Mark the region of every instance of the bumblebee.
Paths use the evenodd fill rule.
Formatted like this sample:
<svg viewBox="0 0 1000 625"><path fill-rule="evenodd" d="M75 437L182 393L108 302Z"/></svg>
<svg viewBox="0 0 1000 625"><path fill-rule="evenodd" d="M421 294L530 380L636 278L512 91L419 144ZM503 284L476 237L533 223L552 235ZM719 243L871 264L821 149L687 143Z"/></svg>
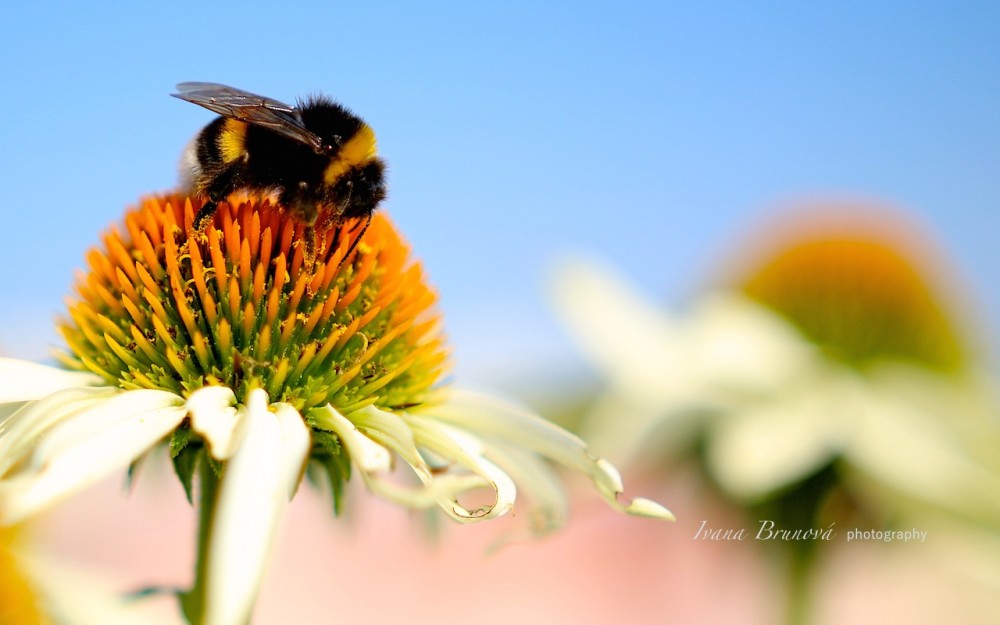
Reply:
<svg viewBox="0 0 1000 625"><path fill-rule="evenodd" d="M330 209L335 221L359 217L369 219L386 195L385 164L377 155L375 134L363 120L332 99L320 96L301 101L295 106L217 83L183 82L172 96L201 106L221 115L205 127L188 146L182 158L182 185L207 199L193 222L197 230L214 214L218 204L238 189L277 194L278 201L293 217L312 227L322 209Z"/></svg>

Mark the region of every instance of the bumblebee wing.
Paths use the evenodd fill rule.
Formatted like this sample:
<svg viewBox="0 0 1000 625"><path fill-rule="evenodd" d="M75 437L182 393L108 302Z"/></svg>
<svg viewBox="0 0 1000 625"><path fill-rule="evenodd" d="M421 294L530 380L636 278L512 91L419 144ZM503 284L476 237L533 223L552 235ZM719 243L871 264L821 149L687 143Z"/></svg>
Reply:
<svg viewBox="0 0 1000 625"><path fill-rule="evenodd" d="M306 128L297 109L290 105L269 98L217 83L193 82L185 82L177 85L177 91L172 96L201 106L223 116L268 129L285 137L309 146L318 152L323 150L323 142L320 137Z"/></svg>

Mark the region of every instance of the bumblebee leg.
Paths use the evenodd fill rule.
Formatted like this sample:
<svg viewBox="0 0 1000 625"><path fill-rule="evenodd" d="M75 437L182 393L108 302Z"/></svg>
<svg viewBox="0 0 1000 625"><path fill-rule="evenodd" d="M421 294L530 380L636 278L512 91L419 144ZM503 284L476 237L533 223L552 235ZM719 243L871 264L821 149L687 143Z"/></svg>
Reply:
<svg viewBox="0 0 1000 625"><path fill-rule="evenodd" d="M311 273L315 270L316 250L316 235L315 228L310 225L305 228L303 235L304 241L304 267Z"/></svg>
<svg viewBox="0 0 1000 625"><path fill-rule="evenodd" d="M345 262L360 242L371 223L372 219L372 214L369 214L365 223L341 260L341 263Z"/></svg>
<svg viewBox="0 0 1000 625"><path fill-rule="evenodd" d="M321 237L317 237L317 256L323 257L327 254L328 236L330 228L339 228L337 224L336 219L331 212L323 212L319 217L317 221L316 230L325 234ZM332 240L335 244L339 239L339 229L334 234Z"/></svg>
<svg viewBox="0 0 1000 625"><path fill-rule="evenodd" d="M226 200L229 195L240 186L242 162L237 161L217 174L203 192L208 198L195 217L193 223L194 231L203 232L209 220L213 217L220 203Z"/></svg>
<svg viewBox="0 0 1000 625"><path fill-rule="evenodd" d="M210 199L204 203L195 216L193 220L193 228L195 232L203 232L205 228L216 212L218 205L216 201Z"/></svg>

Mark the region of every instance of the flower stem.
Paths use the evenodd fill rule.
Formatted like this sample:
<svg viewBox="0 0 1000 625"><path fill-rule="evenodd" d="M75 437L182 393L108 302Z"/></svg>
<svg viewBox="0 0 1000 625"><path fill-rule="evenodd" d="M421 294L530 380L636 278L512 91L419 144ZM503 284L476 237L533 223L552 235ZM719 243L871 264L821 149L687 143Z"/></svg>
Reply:
<svg viewBox="0 0 1000 625"><path fill-rule="evenodd" d="M823 528L827 513L825 507L839 480L836 467L832 463L773 498L757 505L754 510L756 518L772 520L779 527L799 529ZM787 541L775 556L775 560L784 581L785 601L784 622L788 625L806 625L811 619L815 579L823 545L821 540Z"/></svg>
<svg viewBox="0 0 1000 625"><path fill-rule="evenodd" d="M181 607L184 615L190 625L202 625L203 621L207 576L208 550L212 521L216 508L219 477L206 454L202 454L199 462L200 490L198 507L199 515L197 534L197 555L194 584L190 590L181 595Z"/></svg>
<svg viewBox="0 0 1000 625"><path fill-rule="evenodd" d="M814 549L793 547L789 552L786 564L786 590L785 617L784 622L788 625L806 625L810 622L816 554Z"/></svg>

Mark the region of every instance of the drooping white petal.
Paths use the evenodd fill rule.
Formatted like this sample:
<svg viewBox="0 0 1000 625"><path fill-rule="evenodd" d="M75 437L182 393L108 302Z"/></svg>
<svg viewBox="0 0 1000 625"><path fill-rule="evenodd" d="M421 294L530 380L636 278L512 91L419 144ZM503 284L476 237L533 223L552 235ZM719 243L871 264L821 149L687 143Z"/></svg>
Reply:
<svg viewBox="0 0 1000 625"><path fill-rule="evenodd" d="M235 405L236 399L234 392L229 387L215 386L207 386L194 391L187 400L186 405L191 417L191 427L207 441L211 455L218 460L227 460L239 446L245 431L245 423L244 414L238 411Z"/></svg>
<svg viewBox="0 0 1000 625"><path fill-rule="evenodd" d="M246 429L242 442L226 465L219 489L217 507L210 531L207 570L208 577L204 610L204 625L246 625L259 587L278 521L297 483L310 448L309 431L298 412L286 404L278 404L274 413L268 409L267 394L258 388L248 395L246 406L239 408L245 413Z"/></svg>
<svg viewBox="0 0 1000 625"><path fill-rule="evenodd" d="M372 405L349 414L346 418L367 436L383 446L392 450L411 466L416 473L430 477L430 469L417 448L413 433L408 424L400 417L388 411L381 410Z"/></svg>
<svg viewBox="0 0 1000 625"><path fill-rule="evenodd" d="M472 435L459 429L416 415L407 415L407 421L412 429L418 445L484 479L493 490L495 498L493 503L470 510L457 501L458 492L445 500L439 501L439 505L453 518L461 522L474 522L498 517L507 513L513 506L516 499L516 486L508 475L484 456L482 443Z"/></svg>
<svg viewBox="0 0 1000 625"><path fill-rule="evenodd" d="M46 431L62 422L105 402L121 391L110 387L65 388L37 401L26 403L14 414L7 419L0 434L0 476L5 474L35 448L39 437Z"/></svg>
<svg viewBox="0 0 1000 625"><path fill-rule="evenodd" d="M271 405L271 409L277 417L281 433L281 439L282 447L280 457L279 473L283 480L287 499L290 500L294 495L303 475L305 466L312 444L310 429L305 423L301 414L291 404L278 402Z"/></svg>
<svg viewBox="0 0 1000 625"><path fill-rule="evenodd" d="M529 449L561 464L577 469L592 460L580 457L580 452L586 450L586 445L580 438L557 426L519 407L492 396L463 389L449 389L446 401L419 409L420 413L434 420L449 424L476 434L492 437L511 444Z"/></svg>
<svg viewBox="0 0 1000 625"><path fill-rule="evenodd" d="M103 383L102 379L94 374L70 371L27 361L0 357L0 403L29 401L36 400L63 389L87 386L97 386Z"/></svg>
<svg viewBox="0 0 1000 625"><path fill-rule="evenodd" d="M33 469L21 472L0 483L0 523L14 523L50 506L112 473L126 468L132 461L174 430L187 415L183 407L169 406L128 414L116 422L71 440L67 437L58 437L52 446L58 448L58 453L43 448L49 441L45 440L36 452L43 460L33 463ZM91 410L85 414L96 421L103 416L100 412ZM83 416L78 414L74 419L73 429L82 434L83 428L74 423ZM64 424L52 432L58 434L57 430L71 424Z"/></svg>
<svg viewBox="0 0 1000 625"><path fill-rule="evenodd" d="M328 405L311 413L318 427L332 431L337 434L352 460L357 465L368 488L374 493L405 506L420 509L438 505L455 518L463 521L483 519L483 511L469 511L456 503L456 498L463 493L481 488L494 487L494 482L482 474L499 471L495 467L491 469L481 468L473 474L433 474L417 450L416 434L411 424L394 415L376 409L357 411L350 415L357 424ZM388 475L392 469L391 454L377 439L401 455L424 486L418 488L402 486L393 482ZM463 457L462 466L475 465L475 461L467 459L461 450L455 452L455 442L444 436L453 454L446 459L454 462L454 452ZM494 517L502 510L494 506ZM508 479L503 476L496 478L502 481ZM359 426L364 427L365 432L360 431Z"/></svg>
<svg viewBox="0 0 1000 625"><path fill-rule="evenodd" d="M441 475L435 475L420 487L405 486L396 483L377 474L365 476L365 482L371 492L392 502L413 509L422 510L439 506L451 515L454 511L451 501L464 493L490 487L490 482L475 474L458 474L446 473ZM466 511L462 521L472 516L471 512Z"/></svg>
<svg viewBox="0 0 1000 625"><path fill-rule="evenodd" d="M647 501L622 503L619 499L623 491L620 477L609 463L591 454L586 445L580 438L535 415L496 398L469 391L455 389L447 402L427 408L428 417L486 437L493 437L510 444L531 450L553 461L588 475L608 503L617 509L633 514L672 519L674 515L660 506L649 506Z"/></svg>
<svg viewBox="0 0 1000 625"><path fill-rule="evenodd" d="M667 520L675 520L673 513L668 509L656 502L646 498L638 497L631 499L623 498L624 489L619 472L613 465L602 458L597 458L588 472L594 484L610 506L622 512L632 515Z"/></svg>
<svg viewBox="0 0 1000 625"><path fill-rule="evenodd" d="M526 496L532 505L527 512L530 531L535 535L545 534L564 525L568 517L569 507L568 495L559 477L551 467L537 455L514 446L491 445L487 452L490 459L494 462L517 484L519 499L515 506L515 514L523 515L526 508L522 502Z"/></svg>
<svg viewBox="0 0 1000 625"><path fill-rule="evenodd" d="M622 389L613 388L594 400L586 413L581 429L581 435L595 452L616 462L624 462L634 457L649 445L656 445L655 452L669 456L672 451L682 449L691 443L699 430L704 412L704 406L679 405L671 406L656 398L636 396Z"/></svg>
<svg viewBox="0 0 1000 625"><path fill-rule="evenodd" d="M338 412L331 405L326 405L310 413L316 421L318 428L336 433L342 443L347 450L352 462L356 464L364 473L386 472L392 469L391 453L385 448L360 432L352 422Z"/></svg>

